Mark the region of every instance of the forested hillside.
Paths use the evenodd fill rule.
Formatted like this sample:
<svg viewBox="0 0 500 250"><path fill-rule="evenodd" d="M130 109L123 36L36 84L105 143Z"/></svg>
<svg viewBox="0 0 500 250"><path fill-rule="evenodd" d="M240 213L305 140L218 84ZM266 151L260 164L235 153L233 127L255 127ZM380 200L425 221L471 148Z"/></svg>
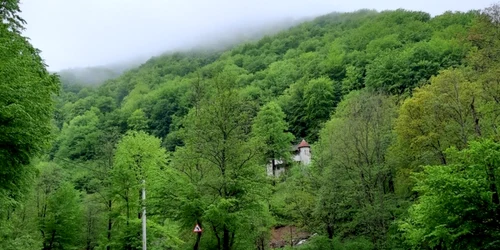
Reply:
<svg viewBox="0 0 500 250"><path fill-rule="evenodd" d="M51 147L22 148L25 134L20 132L4 137L4 126L11 126L9 118L26 125L30 140L39 136L45 144L48 126L10 117L22 113L0 110L0 157L2 169L0 175L0 249L142 249L141 230L142 206L147 208L148 249L270 249L271 229L291 225L313 236L297 249L500 249L500 200L498 192L500 165L500 7L495 5L482 11L449 12L433 17L426 13L406 10L382 11L361 10L353 13L332 13L298 25L274 35L218 52L200 50L172 53L152 58L139 67L95 87L65 83L55 99ZM312 144L312 164L305 166L292 162L290 148L303 139ZM281 159L291 165L286 174L276 177L266 175L266 165L273 159ZM0 102L11 93L12 87L0 88ZM19 142L20 151L11 152L7 148L14 142ZM202 227L203 234L192 233L196 223ZM146 202L141 202L140 190L146 188ZM288 236L287 247L297 243ZM47 97L31 94L24 99ZM8 71L0 77L9 80Z"/></svg>
<svg viewBox="0 0 500 250"><path fill-rule="evenodd" d="M121 75L125 71L126 67L123 68L110 66L108 67L92 67L72 69L68 69L62 70L56 73L60 76L60 80L66 85L80 85L84 86L101 84L107 80L115 78ZM127 68L133 68L132 66Z"/></svg>

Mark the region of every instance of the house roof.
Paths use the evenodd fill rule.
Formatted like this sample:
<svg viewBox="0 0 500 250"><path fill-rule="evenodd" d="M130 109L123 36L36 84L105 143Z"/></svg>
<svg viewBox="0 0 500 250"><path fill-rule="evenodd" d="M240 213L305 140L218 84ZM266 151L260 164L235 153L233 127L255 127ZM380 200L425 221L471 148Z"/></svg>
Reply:
<svg viewBox="0 0 500 250"><path fill-rule="evenodd" d="M306 147L310 147L310 145L303 139L298 146L298 148Z"/></svg>

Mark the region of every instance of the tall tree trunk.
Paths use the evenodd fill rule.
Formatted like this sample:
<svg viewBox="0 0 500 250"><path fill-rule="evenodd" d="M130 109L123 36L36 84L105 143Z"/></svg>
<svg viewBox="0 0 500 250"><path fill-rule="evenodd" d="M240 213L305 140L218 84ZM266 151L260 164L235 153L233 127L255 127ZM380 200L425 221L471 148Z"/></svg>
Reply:
<svg viewBox="0 0 500 250"><path fill-rule="evenodd" d="M393 175L392 170L390 173L389 171L388 180L388 188L389 193L394 194L395 192L395 188Z"/></svg>
<svg viewBox="0 0 500 250"><path fill-rule="evenodd" d="M447 165L446 157L443 151L442 149L441 151L441 144L439 140L437 140L437 147L433 147L438 150L438 152L440 159L442 165Z"/></svg>
<svg viewBox="0 0 500 250"><path fill-rule="evenodd" d="M129 227L130 215L130 206L128 196L128 192L127 190L127 195L125 200L126 202L126 216L127 216L126 221L127 231ZM130 250L133 248L128 240L125 245L125 249Z"/></svg>
<svg viewBox="0 0 500 250"><path fill-rule="evenodd" d="M140 206L138 207L142 207L142 189L140 189L139 192L139 200ZM141 219L142 217L142 211L141 209L138 213L138 219Z"/></svg>
<svg viewBox="0 0 500 250"><path fill-rule="evenodd" d="M272 163L272 171L273 177L276 177L276 165L274 157L273 156Z"/></svg>
<svg viewBox="0 0 500 250"><path fill-rule="evenodd" d="M230 233L226 226L224 226L223 231L223 250L228 250L232 249L230 247Z"/></svg>
<svg viewBox="0 0 500 250"><path fill-rule="evenodd" d="M108 224L107 239L107 243L106 250L110 250L111 237L112 223L112 219L111 215L112 211L112 200L108 200L108 213L109 211L108 218Z"/></svg>
<svg viewBox="0 0 500 250"><path fill-rule="evenodd" d="M202 234L200 231L198 234L197 232L197 237L193 250L199 250L199 245L201 238L201 234Z"/></svg>
<svg viewBox="0 0 500 250"><path fill-rule="evenodd" d="M499 217L500 205L500 200L497 187L496 184L496 179L494 171L494 166L493 166L490 164L489 164L485 167L487 167L487 172L489 183L490 183L489 188L492 193L492 201L496 206L497 217L498 215Z"/></svg>
<svg viewBox="0 0 500 250"><path fill-rule="evenodd" d="M265 238L264 234L261 234L258 238L256 242L257 249L260 250L265 250ZM233 238L234 240L234 237Z"/></svg>
<svg viewBox="0 0 500 250"><path fill-rule="evenodd" d="M326 229L328 236L329 239L333 239L334 233L333 225L331 223L327 223L326 228Z"/></svg>
<svg viewBox="0 0 500 250"><path fill-rule="evenodd" d="M219 250L221 250L221 240L219 235L217 231L217 228L216 227L212 225L213 230L215 235L217 239L218 247Z"/></svg>
<svg viewBox="0 0 500 250"><path fill-rule="evenodd" d="M234 230L231 234L230 245L230 249L233 249L234 241L235 237L235 233Z"/></svg>
<svg viewBox="0 0 500 250"><path fill-rule="evenodd" d="M475 126L475 130L476 134L480 137L482 136L481 130L479 122L479 118L476 111L475 106L475 98L473 97L471 104L471 109L474 121Z"/></svg>
<svg viewBox="0 0 500 250"><path fill-rule="evenodd" d="M53 248L53 244L55 239L56 231L54 230L53 229L50 242L49 244L49 248L48 246L47 250L51 250Z"/></svg>
<svg viewBox="0 0 500 250"><path fill-rule="evenodd" d="M128 197L125 199L126 203L126 223L127 227L129 226L130 214L130 208L129 204Z"/></svg>

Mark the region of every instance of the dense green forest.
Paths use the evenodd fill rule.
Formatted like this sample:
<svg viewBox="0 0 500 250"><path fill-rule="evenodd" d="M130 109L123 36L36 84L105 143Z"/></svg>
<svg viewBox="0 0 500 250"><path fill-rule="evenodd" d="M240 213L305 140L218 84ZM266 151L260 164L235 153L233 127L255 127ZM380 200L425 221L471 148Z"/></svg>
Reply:
<svg viewBox="0 0 500 250"><path fill-rule="evenodd" d="M299 247L290 235L285 248L310 249L500 249L500 239L500 5L494 5L481 11L447 12L433 17L423 12L400 10L379 12L370 10L325 15L253 42L242 43L224 51L198 50L161 55L98 86L87 86L59 80L58 76L47 71L38 52L21 33L24 24L16 0L8 0L0 4L0 80L0 249L142 249L141 220L143 206L147 208L147 244L149 249L271 249L272 229L289 226L313 236ZM311 144L312 164L304 165L292 162L290 147L303 139ZM285 175L267 176L266 165L275 159L289 163ZM204 230L201 234L192 233L196 223ZM146 202L141 201L141 188L146 188Z"/></svg>

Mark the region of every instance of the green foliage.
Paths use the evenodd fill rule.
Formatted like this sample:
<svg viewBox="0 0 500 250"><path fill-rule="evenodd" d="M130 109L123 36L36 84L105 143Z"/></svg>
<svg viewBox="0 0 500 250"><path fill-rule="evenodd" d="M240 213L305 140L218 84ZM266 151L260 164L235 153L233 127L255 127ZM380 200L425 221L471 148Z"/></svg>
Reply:
<svg viewBox="0 0 500 250"><path fill-rule="evenodd" d="M313 228L315 220L313 215L315 204L315 191L312 185L313 177L309 168L300 165L298 166L292 166L291 171L284 181L278 184L275 189L274 193L269 202L270 204L270 210L277 219L276 224L281 225L295 224L297 226L309 229Z"/></svg>
<svg viewBox="0 0 500 250"><path fill-rule="evenodd" d="M2 222L0 226L0 249L13 250L36 249L42 249L42 237L39 230L38 217L38 213L36 205L32 198L28 202L24 202L16 206L16 209L11 209L7 208L2 211L3 213L7 212L8 218L1 218ZM35 189L36 188L30 187L25 195L27 197L33 197ZM33 181L36 179L32 177L29 181Z"/></svg>
<svg viewBox="0 0 500 250"><path fill-rule="evenodd" d="M98 129L99 119L99 111L95 108L90 109L92 110L86 111L83 115L74 117L69 123L64 124L59 135L55 149L58 149L55 155L58 158L67 158L73 160L79 160L77 159L86 160L92 159L97 155L96 143L102 132Z"/></svg>
<svg viewBox="0 0 500 250"><path fill-rule="evenodd" d="M138 186L141 180L148 178L150 172L163 168L166 163L166 155L164 150L160 145L160 140L143 132L129 131L118 144L117 147L114 159L114 167L113 171L117 178L123 178L124 182L133 186ZM132 182L138 182L135 184Z"/></svg>
<svg viewBox="0 0 500 250"><path fill-rule="evenodd" d="M342 84L342 89L343 93L348 93L353 90L358 90L364 87L363 84L363 75L361 69L356 67L352 65L348 65L346 68L346 77L343 79Z"/></svg>
<svg viewBox="0 0 500 250"><path fill-rule="evenodd" d="M265 194L263 172L255 163L256 152L250 140L250 125L248 113L240 95L233 86L232 72L226 68L216 78L212 83L212 94L201 100L201 106L192 109L184 121L185 127L183 134L186 145L182 149L178 149L174 157L174 165L176 170L169 174L184 176L187 178L180 178L177 182L183 180L181 185L170 186L174 189L176 196L174 205L180 205L182 209L175 218L186 225L190 230L196 222L205 227L204 237L214 237L207 248L234 249L241 245L253 244L253 236L247 235L243 237L242 232L252 233L253 220L265 216L266 211L264 205L260 201ZM178 197L179 193L191 198Z"/></svg>
<svg viewBox="0 0 500 250"><path fill-rule="evenodd" d="M142 109L136 109L138 110L134 111L128 119L127 124L128 122L129 129L138 131L147 129L147 120L146 115Z"/></svg>
<svg viewBox="0 0 500 250"><path fill-rule="evenodd" d="M136 214L141 214L142 206L145 205L140 199L140 189L154 185L153 183L149 183L159 171L165 167L166 161L166 156L165 151L161 146L160 140L143 132L130 131L119 141L114 157L114 165L111 172L113 193L119 197L119 202L115 203L115 208L118 215L114 230L117 231L117 240L113 243L122 248L127 248L138 249L142 245L140 239L140 231L141 227L140 218L134 218Z"/></svg>
<svg viewBox="0 0 500 250"><path fill-rule="evenodd" d="M265 78L262 84L258 84L260 88L266 91L270 92L268 97L272 97L280 95L290 84L296 81L300 78L297 66L293 61L289 60L285 60L281 61L278 61L271 63L265 73Z"/></svg>
<svg viewBox="0 0 500 250"><path fill-rule="evenodd" d="M309 120L307 133L312 140L316 141L316 136L320 128L322 123L329 119L334 108L340 100L340 90L338 84L337 84L326 78L318 78L310 81L306 86L304 92L305 110L305 119Z"/></svg>
<svg viewBox="0 0 500 250"><path fill-rule="evenodd" d="M358 235L364 235L372 239L373 243L380 243L388 229L388 225L383 222L389 218L394 209L395 203L393 194L394 189L391 170L384 166L385 153L392 140L391 129L396 112L394 101L389 97L367 91L353 91L339 105L335 114L320 133L320 139L313 149L316 155L314 163L316 174L318 190L317 206L315 216L330 238L336 235L345 237L354 232Z"/></svg>
<svg viewBox="0 0 500 250"><path fill-rule="evenodd" d="M286 162L288 162L290 157L290 145L294 138L292 134L286 131L288 127L288 125L285 120L285 115L278 104L275 102L270 102L262 107L254 120L252 130L255 142L263 152L263 162L267 164L271 159L273 170L273 175L275 175L275 159L281 159Z"/></svg>
<svg viewBox="0 0 500 250"><path fill-rule="evenodd" d="M399 116L396 122L395 129L398 136L397 143L392 146L392 151L394 163L405 169L416 169L419 165L432 164L445 164L449 161L443 151L452 146L462 149L466 147L469 141L482 137L493 138L498 135L491 122L497 122L497 113L490 108L498 104L492 99L488 98L493 92L483 87L481 83L471 78L469 72L463 69L452 69L443 71L436 77L431 78L431 84L415 90L413 97L406 100L401 107ZM407 174L402 178L407 178Z"/></svg>
<svg viewBox="0 0 500 250"><path fill-rule="evenodd" d="M500 115L498 5L479 12L449 12L433 17L426 13L402 10L380 12L365 10L349 13L334 13L317 18L255 42L248 42L220 52L208 51L177 52L159 56L98 86L77 86L67 76L57 103L52 125L53 96L57 91L57 78L47 73L38 53L20 34L24 21L18 17L18 0L7 0L1 5L0 64L0 132L0 249L140 249L141 207L147 206L148 249L267 249L273 226L294 226L315 234L301 249L379 249L438 248L467 249L480 248L478 238L495 249L498 228L497 161ZM311 166L289 163L289 171L270 183L265 177L265 165L271 160L289 160L292 138L305 138L313 145ZM52 149L39 165L37 175L31 159L46 150L52 131L58 134ZM147 191L146 204L141 203L139 192L144 186ZM192 234L196 222L203 227L203 234ZM472 142L487 138L493 141Z"/></svg>
<svg viewBox="0 0 500 250"><path fill-rule="evenodd" d="M471 142L470 147L461 151L454 149L447 151L453 158L452 164L443 166L428 166L424 168L424 172L414 175L418 179L414 189L421 194L417 202L409 210L409 217L401 222L399 227L405 237L406 243L414 249L433 249L437 248L448 249L495 249L499 247L498 239L500 231L498 224L498 213L499 209L497 176L499 172L500 154L500 144L488 140L480 142Z"/></svg>
<svg viewBox="0 0 500 250"><path fill-rule="evenodd" d="M0 8L0 47L0 78L3 82L0 86L0 188L0 208L8 197L13 197L17 199L25 185L24 180L32 172L33 168L30 164L33 157L39 155L50 143L52 130L51 123L54 107L52 96L58 92L59 81L56 75L50 74L39 55L39 51L30 44L28 38L21 35L25 21L19 17L19 1L15 0L2 1Z"/></svg>
<svg viewBox="0 0 500 250"><path fill-rule="evenodd" d="M80 194L75 190L71 184L66 182L61 184L48 198L46 204L44 205L43 216L41 220L40 230L42 233L44 249L68 249L77 247L81 244L82 214L82 208L80 202Z"/></svg>

